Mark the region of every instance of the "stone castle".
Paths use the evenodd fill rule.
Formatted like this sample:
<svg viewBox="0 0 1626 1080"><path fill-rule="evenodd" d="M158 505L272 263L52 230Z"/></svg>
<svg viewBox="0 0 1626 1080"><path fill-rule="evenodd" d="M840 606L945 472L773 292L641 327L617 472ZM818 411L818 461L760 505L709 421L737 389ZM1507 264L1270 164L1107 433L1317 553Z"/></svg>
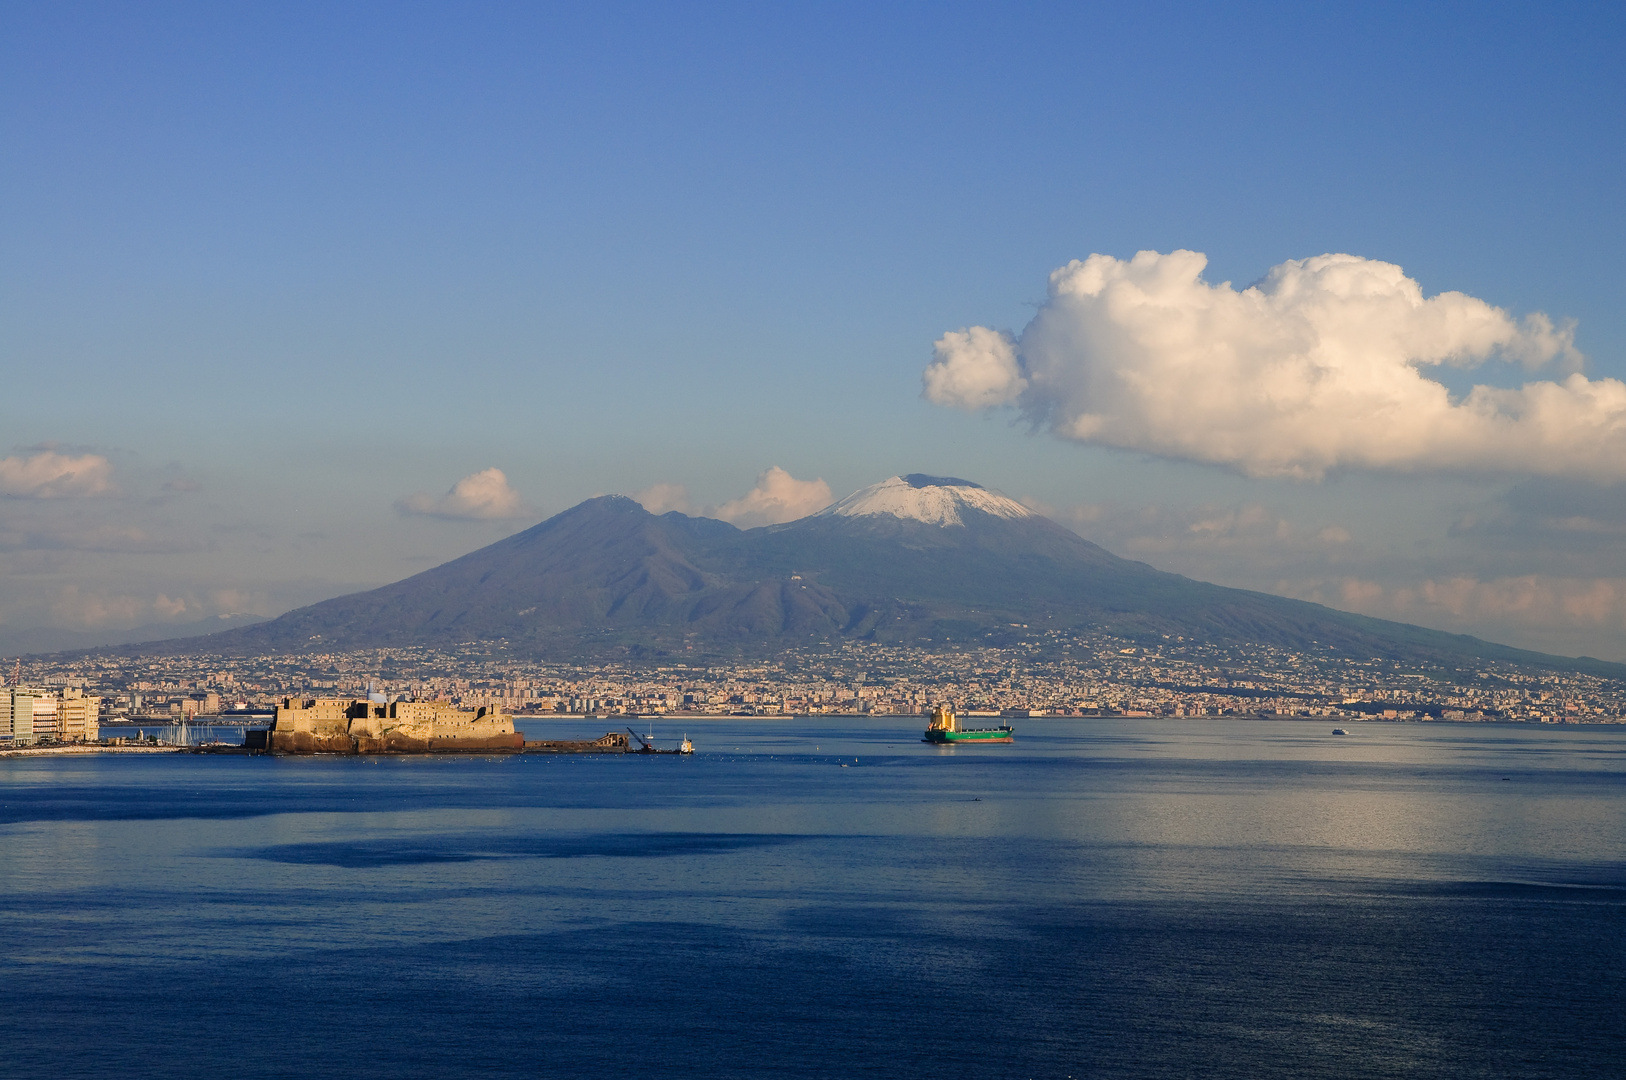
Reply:
<svg viewBox="0 0 1626 1080"><path fill-rule="evenodd" d="M326 753L355 754L454 752L517 752L523 748L523 736L515 730L512 716L488 706L468 711L446 701L383 701L375 699L328 698L286 699L277 707L272 728L264 734L266 751L296 754Z"/></svg>

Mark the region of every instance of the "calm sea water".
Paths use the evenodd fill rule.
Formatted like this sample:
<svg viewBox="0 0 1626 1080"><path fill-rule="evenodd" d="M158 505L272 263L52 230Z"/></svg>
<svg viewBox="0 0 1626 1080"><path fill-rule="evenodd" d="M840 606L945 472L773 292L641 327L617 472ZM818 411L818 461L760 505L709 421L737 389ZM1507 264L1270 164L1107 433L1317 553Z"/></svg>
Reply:
<svg viewBox="0 0 1626 1080"><path fill-rule="evenodd" d="M695 757L294 759L116 755L0 760L0 1074L10 1077L874 1076L879 1077L1620 1077L1626 1071L1626 730L1356 724L1340 738L1325 723L1023 720L1015 745L941 749L919 743L919 720L686 722ZM532 724L531 735L598 736L607 723Z"/></svg>

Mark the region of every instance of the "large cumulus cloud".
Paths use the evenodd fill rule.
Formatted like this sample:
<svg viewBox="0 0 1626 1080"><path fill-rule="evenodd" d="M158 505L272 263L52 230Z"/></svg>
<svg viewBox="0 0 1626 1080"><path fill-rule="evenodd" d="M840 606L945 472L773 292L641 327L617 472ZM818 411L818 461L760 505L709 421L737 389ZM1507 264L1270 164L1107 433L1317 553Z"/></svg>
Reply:
<svg viewBox="0 0 1626 1080"><path fill-rule="evenodd" d="M1032 422L1065 438L1232 467L1248 474L1315 478L1334 468L1524 473L1612 479L1626 477L1626 383L1582 376L1570 330L1537 313L1520 321L1482 300L1453 291L1426 298L1419 284L1393 264L1338 253L1285 262L1245 290L1203 280L1206 256L1192 251L1141 252L1128 261L1097 254L1052 273L1048 298L1018 339L978 326L943 335L923 376L924 396L936 404L971 409L1013 404ZM1442 364L1467 369L1493 358L1531 371L1548 364L1557 370L1513 388L1479 384L1460 396L1432 377Z"/></svg>

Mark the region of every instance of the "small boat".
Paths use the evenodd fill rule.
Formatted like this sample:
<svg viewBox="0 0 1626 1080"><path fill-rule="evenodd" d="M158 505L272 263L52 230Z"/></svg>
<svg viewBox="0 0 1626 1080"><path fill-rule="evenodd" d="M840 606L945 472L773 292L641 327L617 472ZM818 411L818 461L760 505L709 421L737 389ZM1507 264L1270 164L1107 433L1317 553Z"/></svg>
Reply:
<svg viewBox="0 0 1626 1080"><path fill-rule="evenodd" d="M1346 729L1340 728L1335 728L1331 731L1333 735L1342 736L1350 734Z"/></svg>
<svg viewBox="0 0 1626 1080"><path fill-rule="evenodd" d="M922 741L938 744L983 743L1013 743L1014 731L1008 724L996 728L974 729L962 729L954 712L946 706L940 704L934 708Z"/></svg>

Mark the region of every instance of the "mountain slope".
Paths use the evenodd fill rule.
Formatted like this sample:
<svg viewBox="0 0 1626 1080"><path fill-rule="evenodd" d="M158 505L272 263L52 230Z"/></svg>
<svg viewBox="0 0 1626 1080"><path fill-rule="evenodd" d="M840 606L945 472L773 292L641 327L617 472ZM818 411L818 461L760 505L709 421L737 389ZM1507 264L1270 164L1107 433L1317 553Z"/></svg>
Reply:
<svg viewBox="0 0 1626 1080"><path fill-rule="evenodd" d="M889 478L800 521L744 531L722 522L670 513L658 517L620 495L589 500L515 536L389 586L316 604L262 624L166 646L243 653L505 641L515 653L557 657L670 653L764 653L790 646L854 638L931 647L1007 642L1052 629L1104 630L1129 636L1161 635L1306 648L1312 643L1364 657L1440 660L1480 657L1626 676L1626 666L1545 656L1456 635L1340 612L1314 604L1199 582L1115 556L1018 503L967 481L918 475Z"/></svg>

